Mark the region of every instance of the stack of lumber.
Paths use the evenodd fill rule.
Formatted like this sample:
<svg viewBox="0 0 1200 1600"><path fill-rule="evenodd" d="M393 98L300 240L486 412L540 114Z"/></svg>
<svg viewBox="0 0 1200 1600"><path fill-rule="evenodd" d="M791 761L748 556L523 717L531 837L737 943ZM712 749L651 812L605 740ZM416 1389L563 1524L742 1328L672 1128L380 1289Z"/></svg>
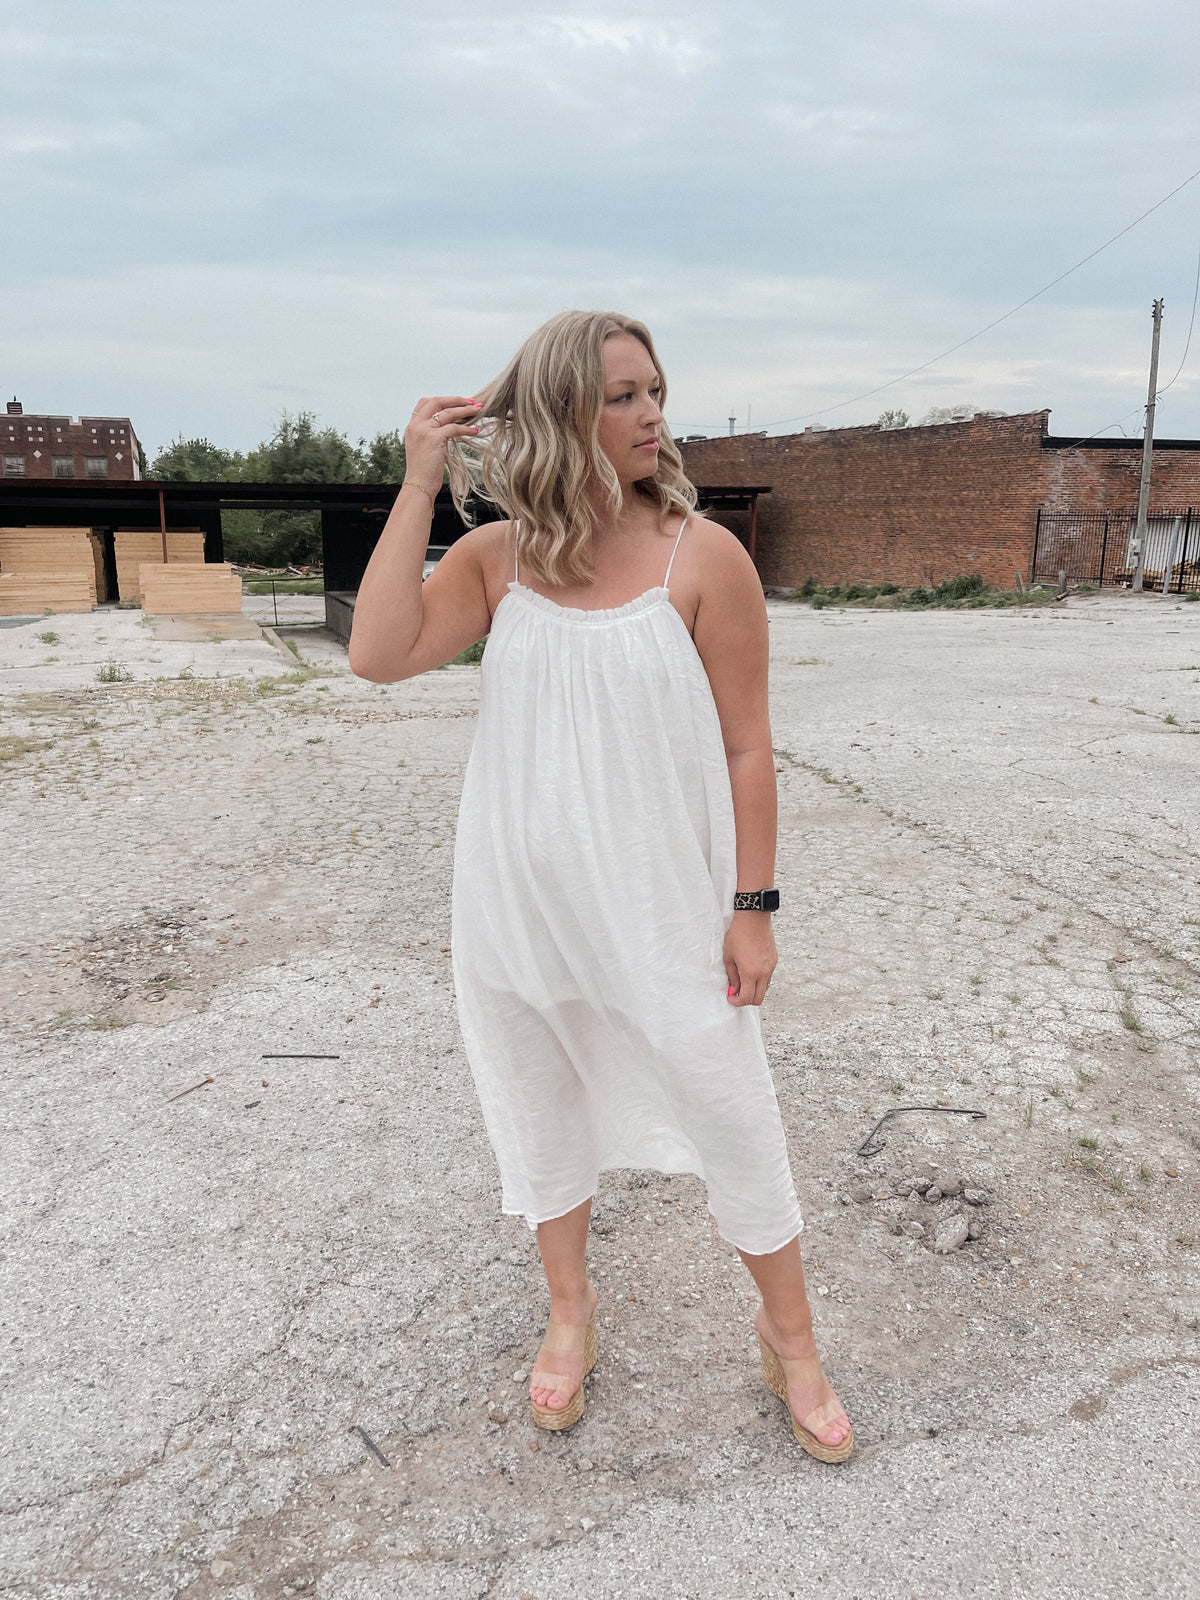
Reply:
<svg viewBox="0 0 1200 1600"><path fill-rule="evenodd" d="M230 563L174 563L141 563L139 580L144 610L149 614L171 614L240 612L242 605L241 578L233 574Z"/></svg>
<svg viewBox="0 0 1200 1600"><path fill-rule="evenodd" d="M153 529L117 529L114 541L119 597L127 601L142 602L139 573L142 565L155 562L162 564L162 533ZM167 563L203 564L205 533L197 529L168 529L167 534Z"/></svg>
<svg viewBox="0 0 1200 1600"><path fill-rule="evenodd" d="M0 527L0 615L20 615L52 611L91 611L97 603L96 564L88 527L23 528Z"/></svg>

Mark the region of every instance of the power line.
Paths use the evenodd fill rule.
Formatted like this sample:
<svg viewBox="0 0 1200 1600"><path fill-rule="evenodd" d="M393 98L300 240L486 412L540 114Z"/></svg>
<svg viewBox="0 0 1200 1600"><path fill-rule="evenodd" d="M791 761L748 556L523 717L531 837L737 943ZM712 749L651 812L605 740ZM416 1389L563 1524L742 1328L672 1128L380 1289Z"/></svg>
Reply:
<svg viewBox="0 0 1200 1600"><path fill-rule="evenodd" d="M1174 375L1168 383L1159 391L1160 395L1170 389L1181 374L1190 348L1197 307L1197 301L1200 296L1200 251L1198 249L1196 277L1189 326L1182 357Z"/></svg>
<svg viewBox="0 0 1200 1600"><path fill-rule="evenodd" d="M1087 255L1008 311L957 343L914 368L863 393L841 402L802 415L765 424L767 429L788 425L844 408L876 395L926 370L998 326L1073 274L1129 232L1200 176L1199 168L1130 223Z"/></svg>

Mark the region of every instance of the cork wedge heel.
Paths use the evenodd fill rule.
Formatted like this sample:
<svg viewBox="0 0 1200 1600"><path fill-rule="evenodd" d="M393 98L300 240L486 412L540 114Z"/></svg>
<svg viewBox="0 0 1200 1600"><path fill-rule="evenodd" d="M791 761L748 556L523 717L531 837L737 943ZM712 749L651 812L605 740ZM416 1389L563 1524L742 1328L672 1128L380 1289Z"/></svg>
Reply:
<svg viewBox="0 0 1200 1600"><path fill-rule="evenodd" d="M552 1409L530 1402L535 1424L540 1428L557 1431L570 1427L582 1416L585 1406L583 1381L595 1366L597 1358L596 1316L594 1311L587 1325L550 1324L542 1348L547 1351L583 1354L583 1367L580 1382L568 1405L559 1409ZM531 1387L557 1388L564 1381L560 1375L543 1371L540 1375L545 1381L541 1384L536 1383L540 1372L535 1368L531 1381Z"/></svg>
<svg viewBox="0 0 1200 1600"><path fill-rule="evenodd" d="M759 1339L762 1376L768 1388L782 1400L787 1408L796 1440L813 1457L825 1463L840 1463L848 1459L855 1446L852 1426L844 1441L835 1446L823 1445L806 1423L817 1429L823 1429L844 1413L839 1401L834 1400L811 1411L802 1419L798 1419L792 1410L788 1394L789 1377L793 1386L812 1385L821 1375L819 1359L815 1356L802 1360L783 1361L759 1333Z"/></svg>

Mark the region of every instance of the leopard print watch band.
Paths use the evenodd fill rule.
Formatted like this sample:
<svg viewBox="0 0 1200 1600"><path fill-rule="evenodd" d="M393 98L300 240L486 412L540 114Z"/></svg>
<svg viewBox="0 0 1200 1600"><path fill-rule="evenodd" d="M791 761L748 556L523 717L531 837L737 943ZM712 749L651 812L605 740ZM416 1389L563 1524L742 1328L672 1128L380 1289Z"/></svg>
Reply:
<svg viewBox="0 0 1200 1600"><path fill-rule="evenodd" d="M770 888L757 891L743 891L735 892L734 903L734 910L752 910L773 912L778 910L780 898L778 889Z"/></svg>

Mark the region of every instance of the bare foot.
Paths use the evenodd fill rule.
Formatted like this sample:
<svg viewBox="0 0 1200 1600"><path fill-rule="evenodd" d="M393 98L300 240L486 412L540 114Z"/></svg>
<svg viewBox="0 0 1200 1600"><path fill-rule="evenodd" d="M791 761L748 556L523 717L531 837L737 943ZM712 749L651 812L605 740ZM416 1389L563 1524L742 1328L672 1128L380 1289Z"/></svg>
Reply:
<svg viewBox="0 0 1200 1600"><path fill-rule="evenodd" d="M777 1334L766 1313L765 1306L760 1305L755 1320L757 1331L786 1366L787 1386L787 1402L795 1420L824 1447L836 1450L851 1434L851 1426L843 1407L822 1371L813 1332L790 1337Z"/></svg>
<svg viewBox="0 0 1200 1600"><path fill-rule="evenodd" d="M598 1302L597 1292L589 1283L586 1297L575 1305L552 1306L547 1338L539 1351L530 1380L530 1399L536 1405L550 1412L565 1409L582 1384L585 1355L582 1330L588 1325ZM577 1336L578 1349L554 1348L554 1344L563 1339L567 1328L580 1330Z"/></svg>

